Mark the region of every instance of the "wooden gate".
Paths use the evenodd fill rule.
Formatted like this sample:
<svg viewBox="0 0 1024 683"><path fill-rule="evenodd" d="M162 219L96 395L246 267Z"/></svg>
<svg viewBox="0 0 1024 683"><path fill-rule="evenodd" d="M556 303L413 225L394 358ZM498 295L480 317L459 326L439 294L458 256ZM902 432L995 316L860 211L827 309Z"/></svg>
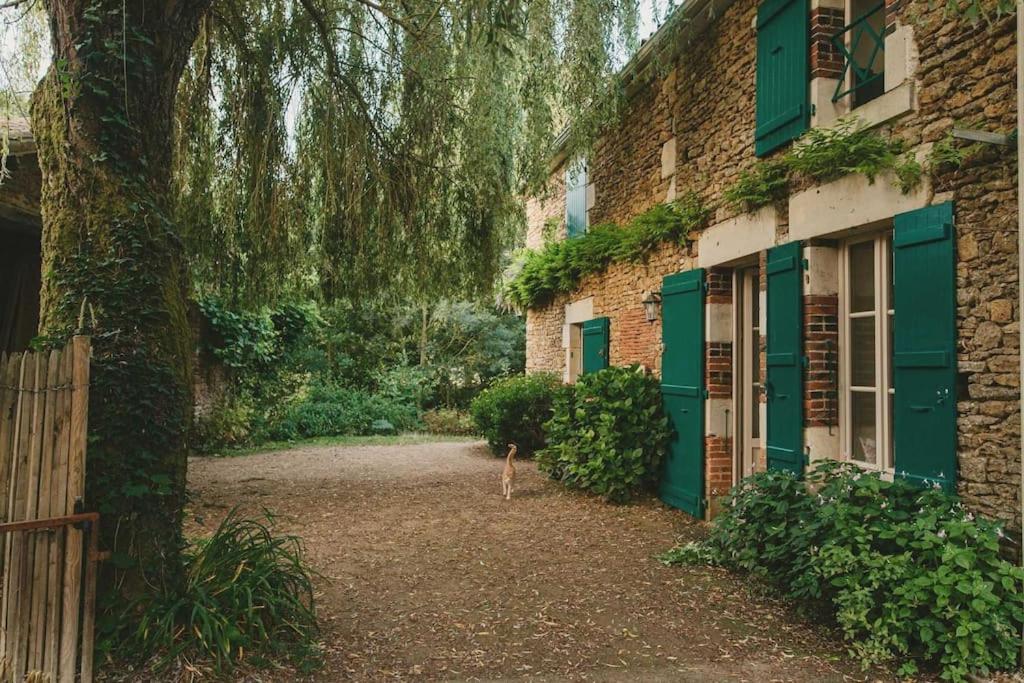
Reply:
<svg viewBox="0 0 1024 683"><path fill-rule="evenodd" d="M91 682L98 524L98 514L83 512L90 345L88 337L77 336L61 351L0 354L0 561L2 565L2 594L0 598L0 683Z"/></svg>

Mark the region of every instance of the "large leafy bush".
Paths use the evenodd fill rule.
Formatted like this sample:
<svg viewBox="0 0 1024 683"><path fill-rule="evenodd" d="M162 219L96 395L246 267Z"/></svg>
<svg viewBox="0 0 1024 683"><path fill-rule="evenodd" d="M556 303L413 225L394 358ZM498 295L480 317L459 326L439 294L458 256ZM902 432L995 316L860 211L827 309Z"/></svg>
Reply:
<svg viewBox="0 0 1024 683"><path fill-rule="evenodd" d="M544 426L549 446L537 457L541 469L568 486L589 491L612 501L623 502L656 482L670 434L657 381L638 366L608 368L581 376L575 385L557 398L552 419Z"/></svg>
<svg viewBox="0 0 1024 683"><path fill-rule="evenodd" d="M508 443L516 443L521 456L528 457L545 445L543 424L551 417L552 405L556 396L564 390L560 381L555 375L542 373L508 377L498 381L475 398L469 409L478 431L486 438L494 453L503 453Z"/></svg>
<svg viewBox="0 0 1024 683"><path fill-rule="evenodd" d="M893 483L849 465L828 462L814 468L804 482L787 473L762 473L746 479L733 489L707 540L672 550L663 558L670 562L707 562L758 574L793 598L812 601L829 608L854 654L866 665L896 659L903 674L915 673L919 667L938 666L945 680L962 681L971 670L984 673L1013 667L1017 661L1024 610L1024 571L999 556L1000 525L971 515L957 499L937 489L922 490L898 479Z"/></svg>

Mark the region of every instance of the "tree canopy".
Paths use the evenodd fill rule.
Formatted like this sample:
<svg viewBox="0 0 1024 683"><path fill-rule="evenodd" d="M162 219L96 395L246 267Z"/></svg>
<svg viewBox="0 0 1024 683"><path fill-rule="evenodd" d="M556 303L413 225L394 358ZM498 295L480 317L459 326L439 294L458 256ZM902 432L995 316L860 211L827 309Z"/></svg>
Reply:
<svg viewBox="0 0 1024 683"><path fill-rule="evenodd" d="M398 0L214 0L203 19L177 92L173 177L175 217L188 254L195 288L245 303L298 292L332 298L382 291L416 297L488 292L504 253L523 231L521 192L543 185L554 140L570 119L575 122L570 146L582 146L616 109L614 74L636 46L639 5L633 0ZM27 44L39 39L37 0L23 0L6 11L17 20L17 50L7 50L8 93L39 70L38 59L25 59ZM128 122L146 113L125 111ZM8 110L25 107L9 97ZM651 6L655 18L667 8Z"/></svg>

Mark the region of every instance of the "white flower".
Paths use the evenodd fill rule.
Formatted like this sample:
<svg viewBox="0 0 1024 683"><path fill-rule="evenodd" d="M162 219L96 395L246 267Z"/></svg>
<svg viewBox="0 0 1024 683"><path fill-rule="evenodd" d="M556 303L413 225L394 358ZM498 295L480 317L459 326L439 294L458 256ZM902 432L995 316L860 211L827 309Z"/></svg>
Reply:
<svg viewBox="0 0 1024 683"><path fill-rule="evenodd" d="M945 539L947 535L945 529L941 529L937 532L937 536L940 538Z"/></svg>
<svg viewBox="0 0 1024 683"><path fill-rule="evenodd" d="M880 506L881 509L887 509L888 505L887 502L883 501Z"/></svg>

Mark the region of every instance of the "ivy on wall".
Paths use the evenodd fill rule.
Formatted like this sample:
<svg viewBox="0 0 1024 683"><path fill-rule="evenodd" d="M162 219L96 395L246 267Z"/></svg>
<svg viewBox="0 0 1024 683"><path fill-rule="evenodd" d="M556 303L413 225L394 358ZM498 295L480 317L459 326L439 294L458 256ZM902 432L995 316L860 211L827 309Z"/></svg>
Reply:
<svg viewBox="0 0 1024 683"><path fill-rule="evenodd" d="M759 161L741 172L737 180L724 190L720 203L706 204L693 192L676 201L656 206L621 227L611 222L591 227L582 237L559 241L553 240L554 224L549 220L544 232L545 246L538 250L527 250L520 258L517 271L506 280L503 292L506 301L524 310L546 305L557 295L575 291L585 276L601 272L614 262L643 260L663 242L684 243L692 230L700 228L715 209L723 205L739 212L750 212L786 198L794 181L803 177L822 184L850 174L861 174L873 182L880 176L890 173L901 192L908 193L917 188L926 173L932 175L958 169L980 152L977 146L957 147L951 137L936 143L923 162L917 160L905 141L885 136L854 117L841 119L834 127L808 130L783 156Z"/></svg>
<svg viewBox="0 0 1024 683"><path fill-rule="evenodd" d="M623 227L611 222L590 227L583 236L559 241L548 241L542 249L525 251L520 271L504 285L505 300L523 309L546 305L557 295L574 291L585 276L601 272L614 263L624 261L642 261L664 242L682 244L686 242L691 231L704 225L710 211L696 195L691 193L674 202L658 205L637 216Z"/></svg>

